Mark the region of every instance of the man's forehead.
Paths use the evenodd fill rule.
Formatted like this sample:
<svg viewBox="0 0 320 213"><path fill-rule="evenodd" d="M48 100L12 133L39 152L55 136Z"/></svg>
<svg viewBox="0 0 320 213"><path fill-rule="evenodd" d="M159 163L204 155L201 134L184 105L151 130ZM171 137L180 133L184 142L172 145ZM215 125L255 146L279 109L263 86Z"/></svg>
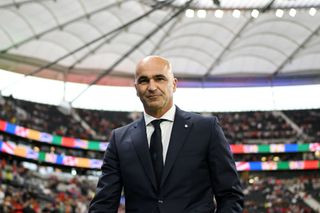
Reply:
<svg viewBox="0 0 320 213"><path fill-rule="evenodd" d="M147 72L151 73L156 72L166 72L170 70L170 66L168 64L164 63L152 63L148 62L150 63L142 63L137 66L136 71L139 72Z"/></svg>
<svg viewBox="0 0 320 213"><path fill-rule="evenodd" d="M171 69L171 66L169 61L164 58L157 56L148 56L143 59L138 63L136 68L137 70L144 69Z"/></svg>
<svg viewBox="0 0 320 213"><path fill-rule="evenodd" d="M140 66L142 67L137 67L136 74L136 76L142 76L140 75L147 76L151 76L162 75L166 76L170 74L171 71L170 71L169 67L163 66Z"/></svg>

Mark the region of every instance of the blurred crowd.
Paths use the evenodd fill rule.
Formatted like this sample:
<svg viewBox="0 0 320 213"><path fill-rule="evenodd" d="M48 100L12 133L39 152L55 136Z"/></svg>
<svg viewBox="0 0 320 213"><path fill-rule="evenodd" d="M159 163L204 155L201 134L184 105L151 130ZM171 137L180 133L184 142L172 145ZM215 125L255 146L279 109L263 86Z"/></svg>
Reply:
<svg viewBox="0 0 320 213"><path fill-rule="evenodd" d="M71 136L75 137L88 139L92 139L92 134L83 127L80 122L74 119L72 115L66 115L59 111L57 106L35 103L12 98L14 97L8 96L10 97L4 97L0 103L0 119L25 127L33 129L40 131L63 136Z"/></svg>
<svg viewBox="0 0 320 213"><path fill-rule="evenodd" d="M89 203L94 194L97 181L97 178L91 178L87 175L73 175L61 172L62 171L49 174L45 174L37 169L32 170L25 167L20 163L15 160L8 162L2 158L0 166L1 167L0 180L0 212L9 213L37 213L41 212L56 213L83 213L87 212ZM288 173L283 172L278 172L276 176L257 173L246 177L247 174L242 174L241 178L245 196L245 206L244 213L308 213L315 213L317 212L307 205L304 201L306 197L311 197L320 201L320 175L316 172L293 171ZM122 197L118 213L125 213L124 200ZM299 196L304 192L304 197Z"/></svg>
<svg viewBox="0 0 320 213"><path fill-rule="evenodd" d="M300 110L284 111L285 114L290 118L308 135L315 141L320 141L320 109L313 109L311 110Z"/></svg>
<svg viewBox="0 0 320 213"><path fill-rule="evenodd" d="M41 212L60 213L64 212L77 213L87 212L89 203L96 189L97 174L92 176L89 170L77 170L76 174L71 175L71 168L54 168L50 165L44 165L55 170L59 170L59 172L44 175L39 169L42 165L35 161L36 169L31 169L21 165L22 159L11 157L8 161L8 156L0 152L0 213ZM97 134L92 134L81 122L72 115L61 112L56 106L34 103L15 99L11 97L0 97L0 119L25 127L63 136L97 140L108 140L112 129L124 125L141 116L140 112L114 112L78 109L73 109L80 117ZM314 210L307 206L299 194L303 192L320 202L320 178L316 171L310 175L308 172L301 171L299 175L295 175L293 171L289 171L290 175L269 176L272 172L252 178L242 177L244 189L246 195L245 208L245 213L268 212L314 213ZM300 136L284 118L271 112L235 112L233 113L213 113L219 118L221 126L224 130L229 143L268 143L272 142L291 143L300 141ZM6 141L15 145L27 146L39 151L90 158L103 159L103 152L69 148L39 142L0 132L0 140ZM320 141L320 110L306 110L284 111L285 115L301 128L308 137L303 139L304 143ZM313 153L283 153L247 154L235 155L235 161L277 161L300 160L311 160L320 159ZM119 212L125 212L122 197ZM243 171L242 176L247 173Z"/></svg>
<svg viewBox="0 0 320 213"><path fill-rule="evenodd" d="M103 140L107 140L109 139L111 135L111 131L116 128L123 126L133 121L134 116L140 117L141 113L136 113L122 112L102 111L92 110L76 109L77 112L81 118L85 120L94 131L99 135L99 139Z"/></svg>
<svg viewBox="0 0 320 213"><path fill-rule="evenodd" d="M317 211L311 208L304 202L309 195L317 200L320 192L320 175L317 173L309 174L299 171L300 175L291 175L295 173L294 171L289 174L285 175L278 174L278 177L270 176L267 177L259 175L251 178L247 181L243 181L245 197L245 209L244 213L254 213L258 212L275 213L316 213ZM300 193L304 193L304 197L300 197Z"/></svg>
<svg viewBox="0 0 320 213"><path fill-rule="evenodd" d="M3 97L0 103L0 119L26 127L63 136L69 136L87 139L108 140L112 129L122 126L141 116L140 112L116 112L78 109L74 109L81 119L86 122L89 126L97 134L93 135L87 128L84 128L80 121L71 115L62 113L57 106L36 103L15 99L11 97ZM283 117L279 116L272 112L268 111L257 111L254 112L214 113L219 119L228 140L231 144L237 143L264 142L268 143L275 142L297 142L301 137ZM300 110L282 111L286 116L301 128L308 137L302 140L309 140L303 142L312 142L320 140L320 109L314 109L312 110Z"/></svg>
<svg viewBox="0 0 320 213"><path fill-rule="evenodd" d="M24 167L16 161L8 162L4 159L2 159L1 163L0 184L1 182L0 193L0 212L11 213L39 212L58 213L62 212L71 213L83 213L87 212L88 204L94 193L96 185L96 181L91 181L85 176L75 176L63 177L63 175L55 174L46 175L42 174L38 171L33 171Z"/></svg>
<svg viewBox="0 0 320 213"><path fill-rule="evenodd" d="M285 141L293 141L297 138L297 134L287 122L283 118L275 116L272 112L267 111L263 112L257 112L226 113L221 113L215 114L219 119L223 129L230 143L247 143L251 141L257 141L257 139L261 140L265 140L270 143L274 139L279 139Z"/></svg>

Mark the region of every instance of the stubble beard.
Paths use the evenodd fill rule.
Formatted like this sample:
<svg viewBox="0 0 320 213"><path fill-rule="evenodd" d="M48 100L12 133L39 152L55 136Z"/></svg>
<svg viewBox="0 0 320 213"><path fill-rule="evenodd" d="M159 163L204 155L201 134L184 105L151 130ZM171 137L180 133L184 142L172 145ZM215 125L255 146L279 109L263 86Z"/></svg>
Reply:
<svg viewBox="0 0 320 213"><path fill-rule="evenodd" d="M173 101L161 99L156 101L161 103L155 103L155 101L145 101L144 106L145 112L150 115L154 117L160 117L164 114L172 107L173 103L172 103Z"/></svg>
<svg viewBox="0 0 320 213"><path fill-rule="evenodd" d="M161 112L165 109L168 103L164 100L161 97L161 100L148 100L148 98L147 97L144 101L144 108L147 113L151 115L158 115L159 113L162 114Z"/></svg>

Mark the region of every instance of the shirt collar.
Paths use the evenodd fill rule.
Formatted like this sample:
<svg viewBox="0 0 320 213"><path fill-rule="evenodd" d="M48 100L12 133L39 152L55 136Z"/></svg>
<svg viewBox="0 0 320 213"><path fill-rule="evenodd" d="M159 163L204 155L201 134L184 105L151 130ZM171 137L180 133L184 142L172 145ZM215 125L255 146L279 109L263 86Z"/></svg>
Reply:
<svg viewBox="0 0 320 213"><path fill-rule="evenodd" d="M173 122L174 120L174 118L176 110L176 106L174 105L160 118L156 118L150 115L148 115L145 111L144 113L144 117L146 126L147 126L154 120L161 119L165 119L165 120Z"/></svg>

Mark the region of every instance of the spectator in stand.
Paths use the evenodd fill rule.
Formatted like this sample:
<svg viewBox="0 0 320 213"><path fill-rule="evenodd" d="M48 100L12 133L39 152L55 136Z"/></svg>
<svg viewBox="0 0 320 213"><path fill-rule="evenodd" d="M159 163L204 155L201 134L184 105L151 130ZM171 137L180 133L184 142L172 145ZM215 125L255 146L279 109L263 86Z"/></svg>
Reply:
<svg viewBox="0 0 320 213"><path fill-rule="evenodd" d="M5 211L3 209L3 205L5 196L4 189L4 185L1 184L1 182L0 182L0 212L1 212ZM1 177L0 175L0 181L1 181Z"/></svg>

